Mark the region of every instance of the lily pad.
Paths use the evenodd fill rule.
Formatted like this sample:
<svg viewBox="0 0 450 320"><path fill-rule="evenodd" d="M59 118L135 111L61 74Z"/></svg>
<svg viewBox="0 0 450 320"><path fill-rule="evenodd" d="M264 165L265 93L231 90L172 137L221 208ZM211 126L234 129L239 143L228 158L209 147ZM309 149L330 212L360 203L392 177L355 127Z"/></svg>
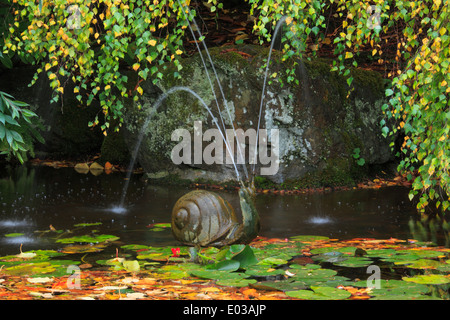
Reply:
<svg viewBox="0 0 450 320"><path fill-rule="evenodd" d="M232 260L239 262L240 266L240 268L247 268L247 267L255 264L259 262L258 261L253 251L249 245L246 245L240 252L233 256Z"/></svg>
<svg viewBox="0 0 450 320"><path fill-rule="evenodd" d="M235 271L239 269L240 267L240 262L232 259L230 260L226 260L220 261L212 265L208 266L208 269L212 269L222 271Z"/></svg>
<svg viewBox="0 0 450 320"><path fill-rule="evenodd" d="M255 265L247 269L245 273L250 276L262 277L277 276L282 275L284 274L284 270L279 269L275 269L269 266L263 265Z"/></svg>
<svg viewBox="0 0 450 320"><path fill-rule="evenodd" d="M323 287L311 286L312 291L310 290L306 290L286 291L285 294L290 297L309 300L337 300L346 299L350 297L351 293L345 290L329 287Z"/></svg>
<svg viewBox="0 0 450 320"><path fill-rule="evenodd" d="M305 268L294 268L296 269L291 269L293 274L296 274L292 277L298 280L304 281L307 279L318 279L323 280L327 278L331 278L337 274L337 271L330 269L325 269L319 268L315 269Z"/></svg>
<svg viewBox="0 0 450 320"><path fill-rule="evenodd" d="M59 239L55 242L68 244L75 243L94 243L107 242L114 241L119 239L119 237L112 235L85 235L81 236L76 236L68 238Z"/></svg>
<svg viewBox="0 0 450 320"><path fill-rule="evenodd" d="M326 252L312 257L313 260L318 261L334 263L343 261L347 260L348 256L343 254L342 252L332 251L330 252Z"/></svg>
<svg viewBox="0 0 450 320"><path fill-rule="evenodd" d="M241 279L249 277L250 275L244 273L230 272L226 271L210 270L196 270L189 272L193 275L200 278L207 279L217 280L221 280L228 279L226 280L235 279Z"/></svg>
<svg viewBox="0 0 450 320"><path fill-rule="evenodd" d="M350 257L343 261L336 262L333 264L338 266L345 267L353 267L351 268L365 267L370 265L374 262L372 260L367 258L361 257Z"/></svg>
<svg viewBox="0 0 450 320"><path fill-rule="evenodd" d="M343 247L339 248L329 247L324 247L322 248L317 248L310 251L310 253L315 254L320 254L324 253L333 252L345 253L353 255L357 249L357 247Z"/></svg>
<svg viewBox="0 0 450 320"><path fill-rule="evenodd" d="M248 286L257 282L257 280L253 279L243 279L240 278L236 279L221 279L216 282L217 285L225 286L240 287L244 287Z"/></svg>
<svg viewBox="0 0 450 320"><path fill-rule="evenodd" d="M404 265L409 268L420 269L435 269L440 266L443 265L441 262L435 260L427 259L417 259L419 260L405 261L401 261L394 263L397 265Z"/></svg>
<svg viewBox="0 0 450 320"><path fill-rule="evenodd" d="M5 234L5 237L17 237L22 236L25 234L23 233L8 233L10 234Z"/></svg>
<svg viewBox="0 0 450 320"><path fill-rule="evenodd" d="M408 281L416 283L423 284L437 285L450 283L450 277L448 276L441 275L437 274L428 274L426 275L416 275L412 277L405 277L401 278L405 281Z"/></svg>
<svg viewBox="0 0 450 320"><path fill-rule="evenodd" d="M99 225L103 224L100 222L95 222L97 223L85 223L75 224L74 227L85 227Z"/></svg>
<svg viewBox="0 0 450 320"><path fill-rule="evenodd" d="M135 244L131 244L129 245L125 245L121 246L121 248L131 250L136 250L149 249L149 246L145 245Z"/></svg>
<svg viewBox="0 0 450 320"><path fill-rule="evenodd" d="M270 257L263 259L259 262L258 261L258 265L280 265L287 264L288 261L287 260L274 257Z"/></svg>
<svg viewBox="0 0 450 320"><path fill-rule="evenodd" d="M279 280L277 281L262 281L251 285L253 288L261 290L269 290L288 291L292 291L309 289L309 284L308 286L305 282L294 280Z"/></svg>
<svg viewBox="0 0 450 320"><path fill-rule="evenodd" d="M290 240L294 241L305 242L311 242L323 240L328 240L329 238L325 236L309 235L298 235L300 236L296 236L290 237Z"/></svg>

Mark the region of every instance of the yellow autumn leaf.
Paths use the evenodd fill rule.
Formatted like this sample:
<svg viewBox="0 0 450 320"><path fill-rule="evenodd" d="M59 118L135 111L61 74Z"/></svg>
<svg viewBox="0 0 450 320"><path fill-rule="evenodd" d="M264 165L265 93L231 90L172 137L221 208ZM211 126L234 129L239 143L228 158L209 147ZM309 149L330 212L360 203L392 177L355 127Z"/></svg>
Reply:
<svg viewBox="0 0 450 320"><path fill-rule="evenodd" d="M99 37L99 33L98 32L94 34L95 39L97 39Z"/></svg>
<svg viewBox="0 0 450 320"><path fill-rule="evenodd" d="M139 86L137 89L138 92L141 96L143 93L143 89Z"/></svg>
<svg viewBox="0 0 450 320"><path fill-rule="evenodd" d="M110 85L106 85L104 89L107 90L111 89L110 88Z"/></svg>
<svg viewBox="0 0 450 320"><path fill-rule="evenodd" d="M446 30L443 26L440 30L440 35L443 36L446 32Z"/></svg>
<svg viewBox="0 0 450 320"><path fill-rule="evenodd" d="M135 63L135 65L134 63L132 67L134 71L137 71L139 69L140 65L137 63Z"/></svg>
<svg viewBox="0 0 450 320"><path fill-rule="evenodd" d="M345 57L345 59L348 59L353 57L353 54L350 52L346 52Z"/></svg>
<svg viewBox="0 0 450 320"><path fill-rule="evenodd" d="M377 49L373 49L372 54L373 55L375 55L377 53Z"/></svg>
<svg viewBox="0 0 450 320"><path fill-rule="evenodd" d="M51 66L48 62L45 66L45 71L49 70L51 67Z"/></svg>
<svg viewBox="0 0 450 320"><path fill-rule="evenodd" d="M57 91L61 93L62 95L64 92L64 88L63 87L59 87L58 89L57 87Z"/></svg>
<svg viewBox="0 0 450 320"><path fill-rule="evenodd" d="M56 78L56 74L52 73L53 74L50 74L48 78L51 80Z"/></svg>
<svg viewBox="0 0 450 320"><path fill-rule="evenodd" d="M77 87L75 87L73 91L74 93L78 93L79 92L79 88Z"/></svg>
<svg viewBox="0 0 450 320"><path fill-rule="evenodd" d="M149 40L148 43L150 46L155 46L156 45L156 41L152 39L153 40Z"/></svg>
<svg viewBox="0 0 450 320"><path fill-rule="evenodd" d="M285 21L288 26L292 21L293 20L292 17L287 17Z"/></svg>
<svg viewBox="0 0 450 320"><path fill-rule="evenodd" d="M441 86L444 87L448 85L446 84L448 84L446 80L444 80L441 82Z"/></svg>
<svg viewBox="0 0 450 320"><path fill-rule="evenodd" d="M182 50L178 49L177 49L175 53L178 55L180 55L184 52Z"/></svg>

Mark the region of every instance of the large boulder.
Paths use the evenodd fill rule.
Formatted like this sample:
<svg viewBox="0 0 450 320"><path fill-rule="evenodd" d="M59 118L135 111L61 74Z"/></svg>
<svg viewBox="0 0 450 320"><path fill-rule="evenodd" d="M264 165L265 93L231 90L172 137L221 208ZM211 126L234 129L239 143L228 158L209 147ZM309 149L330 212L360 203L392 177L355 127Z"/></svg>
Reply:
<svg viewBox="0 0 450 320"><path fill-rule="evenodd" d="M381 107L384 102L383 79L375 72L352 69L354 79L350 96L346 80L330 69L330 63L318 60L298 62L295 73L300 84L288 84L286 80L286 69L293 66L293 61L281 62L281 55L274 50L271 61L260 127L268 132L268 155L278 153L278 161L275 166L274 158L267 159L265 164L257 163L255 173L277 183L312 178L323 184L350 183L361 168L353 155L359 148L359 157L365 160L365 167L389 162L392 158L389 142L382 136L379 124L382 117ZM201 60L198 54L184 60L180 79L173 79L174 68L168 67L160 68L164 76L156 86L151 80L142 82L143 94L135 106L129 106L125 126L128 143L132 150L142 133L143 124L151 117L149 124L144 133L137 159L150 177L162 177L168 174L174 174L182 179L219 181L237 180L233 165L224 160L224 164L209 164L203 159L199 164L194 161L199 149L195 149L194 122L201 123L201 134L216 126L208 112L194 95L183 90L172 93L162 102L154 114L155 101L165 92L176 86L188 87L201 97L220 123L214 95L218 98L225 124L229 129L232 121L236 129L248 130L257 128L264 77L262 66L268 55L268 49L257 46L244 45L234 47L214 48L210 51L231 118L225 110L220 89L208 62L209 76L214 86L213 92ZM178 129L189 129L192 155L190 163L175 164L173 154L180 155L180 140L172 141L172 135L181 140ZM211 142L204 141L200 151L206 152ZM241 177L246 177L241 164L239 170ZM270 171L268 175L262 175L262 168ZM246 140L246 151L253 142ZM278 139L272 129L278 129ZM246 153L247 164L251 157Z"/></svg>

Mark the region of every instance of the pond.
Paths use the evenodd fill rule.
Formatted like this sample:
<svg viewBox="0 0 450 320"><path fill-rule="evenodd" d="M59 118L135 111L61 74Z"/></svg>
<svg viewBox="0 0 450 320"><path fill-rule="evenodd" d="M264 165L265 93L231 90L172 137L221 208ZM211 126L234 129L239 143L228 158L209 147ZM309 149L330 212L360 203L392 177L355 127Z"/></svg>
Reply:
<svg viewBox="0 0 450 320"><path fill-rule="evenodd" d="M24 250L57 249L61 244L42 235L51 228L64 231L76 229L75 225L86 223L99 223L95 228L99 233L117 236L123 244L142 244L154 246L179 245L173 238L169 229L157 232L150 226L155 223L168 223L173 205L180 196L190 190L186 187L149 185L142 179L142 175L132 175L126 199L126 213L113 210L121 197L125 174L118 172L97 175L77 173L73 168L56 168L36 166L30 166L6 170L0 173L0 255L17 254L21 244ZM272 238L285 238L298 235L319 235L342 240L354 238L399 239L412 239L417 235L412 233L409 225L417 216L414 204L408 200L408 188L398 187L387 187L378 189L360 189L292 195L259 194L255 203L261 219L261 236ZM227 191L217 191L236 208L238 204L237 192ZM441 234L431 240L442 246L445 241Z"/></svg>

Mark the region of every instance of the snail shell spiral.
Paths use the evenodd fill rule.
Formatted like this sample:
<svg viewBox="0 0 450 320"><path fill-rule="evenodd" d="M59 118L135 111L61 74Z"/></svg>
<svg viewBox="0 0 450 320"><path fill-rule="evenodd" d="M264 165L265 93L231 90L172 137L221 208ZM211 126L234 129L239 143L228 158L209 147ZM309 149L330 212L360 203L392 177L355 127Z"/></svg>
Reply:
<svg viewBox="0 0 450 320"><path fill-rule="evenodd" d="M234 211L230 204L222 198L216 193L203 190L196 190L188 193L181 197L176 203L172 212L172 233L177 240L187 245L204 246L224 245L230 240L234 240L236 230L240 227Z"/></svg>

